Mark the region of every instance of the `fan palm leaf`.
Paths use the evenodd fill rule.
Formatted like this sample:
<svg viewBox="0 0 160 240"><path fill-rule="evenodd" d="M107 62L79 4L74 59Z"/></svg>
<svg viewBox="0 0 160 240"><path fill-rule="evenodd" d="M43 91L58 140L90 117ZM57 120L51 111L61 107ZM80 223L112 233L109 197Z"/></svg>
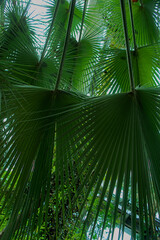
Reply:
<svg viewBox="0 0 160 240"><path fill-rule="evenodd" d="M43 5L46 10L46 20L47 26L45 30L46 39L42 47L34 20L27 12L32 2L28 2L26 6L18 1L0 1L1 14L0 47L0 178L0 209L1 239L38 239L50 237L54 239L88 239L102 239L104 231L108 231L107 238L114 239L115 228L119 226L119 237L124 235L126 221L130 222L132 239L136 239L137 231L141 239L158 239L158 227L155 215L160 213L160 178L159 174L160 166L159 153L160 135L160 117L159 58L160 54L159 39L159 1L142 0L137 2L131 1L100 1L74 0L68 1L56 0ZM48 233L50 217L51 217L51 233ZM77 225L80 233L74 237L77 233Z"/></svg>

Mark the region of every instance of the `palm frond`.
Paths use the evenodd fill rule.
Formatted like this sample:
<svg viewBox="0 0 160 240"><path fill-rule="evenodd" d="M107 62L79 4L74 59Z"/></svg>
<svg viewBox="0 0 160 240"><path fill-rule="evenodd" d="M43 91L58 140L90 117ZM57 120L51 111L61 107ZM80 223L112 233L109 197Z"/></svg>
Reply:
<svg viewBox="0 0 160 240"><path fill-rule="evenodd" d="M141 239L158 239L160 226L157 218L160 214L160 178L159 174L160 166L159 153L160 137L160 90L159 83L160 71L159 58L160 54L159 31L160 4L158 0L121 1L122 6L118 0L105 1L69 0L51 0L44 3L44 12L39 19L28 9L34 5L34 1L23 2L18 0L14 1L0 1L0 138L0 240L28 239L103 239L107 230L106 239L115 239L115 229L119 228L119 239L123 238L127 224L131 227L131 238L136 240L137 236ZM130 86L132 73L133 77L133 87Z"/></svg>
<svg viewBox="0 0 160 240"><path fill-rule="evenodd" d="M70 113L62 119L61 130L63 133L63 148L64 156L62 156L64 162L72 162L77 163L75 184L77 186L83 175L82 181L78 187L75 199L79 200L82 194L82 203L80 209L80 217L85 206L85 215L81 220L85 217L84 224L86 228L88 223L91 224L91 231L90 240L92 238L102 206L106 204L106 211L104 215L103 231L108 221L109 212L113 203L114 205L114 214L110 221L113 235L117 218L121 218L121 226L124 232L125 217L130 208L132 215L132 235L134 239L136 235L136 222L139 221L139 229L141 237L145 235L146 224L149 222L151 229L151 235L156 234L154 223L152 222L153 214L158 211L159 193L159 159L158 154L159 136L158 132L159 126L155 126L158 122L158 114L153 114L145 115L148 111L144 107L149 108L151 103L153 110L153 105L158 108L159 89L151 89L147 91L143 90L136 91L136 98L132 93L124 94L119 94L91 100L90 105L87 101L86 107L83 107L79 114L76 112L74 121ZM93 205L98 197L98 206L93 223L89 223L93 209ZM155 139L157 146L157 150L155 145L152 146L151 139ZM128 192L131 191L131 203L126 204L129 200ZM91 202L88 203L87 199L89 198L90 194L93 194ZM65 170L58 173L63 175L63 179L65 176ZM137 210L138 208L139 220L136 219ZM141 186L148 186L147 190ZM152 152L156 155L152 158ZM143 94L146 96L144 101ZM120 192L123 197L120 198ZM116 192L114 197L113 192ZM143 105L145 100L145 107ZM119 215L119 208L121 210ZM69 156L68 160L66 156Z"/></svg>

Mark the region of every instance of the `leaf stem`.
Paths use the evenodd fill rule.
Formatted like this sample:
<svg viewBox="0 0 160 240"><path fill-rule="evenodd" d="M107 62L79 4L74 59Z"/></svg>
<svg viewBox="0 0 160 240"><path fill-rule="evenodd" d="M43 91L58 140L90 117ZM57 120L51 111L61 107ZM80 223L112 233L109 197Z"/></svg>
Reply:
<svg viewBox="0 0 160 240"><path fill-rule="evenodd" d="M38 66L38 68L40 68L42 63L43 59L44 58L47 47L50 37L52 30L55 20L59 7L60 3L60 0L57 0L56 6L55 9L52 20L51 25L49 30L48 35L46 39L46 41L42 52L40 60Z"/></svg>
<svg viewBox="0 0 160 240"><path fill-rule="evenodd" d="M134 26L133 15L131 3L131 0L128 0L130 13L131 24L132 28L133 39L134 45L134 51L138 50L137 49L136 41L135 34L135 30Z"/></svg>
<svg viewBox="0 0 160 240"><path fill-rule="evenodd" d="M84 4L83 13L81 25L81 28L79 38L79 42L80 42L82 34L84 22L86 11L87 6L88 2L88 0L85 0Z"/></svg>
<svg viewBox="0 0 160 240"><path fill-rule="evenodd" d="M130 48L129 41L128 33L127 24L126 16L125 7L124 0L120 0L121 7L121 11L122 15L123 25L125 36L126 51L128 66L129 74L131 89L132 93L133 92L135 91L135 87L133 74L133 70L131 58Z"/></svg>
<svg viewBox="0 0 160 240"><path fill-rule="evenodd" d="M56 83L55 88L55 92L58 89L61 77L63 67L65 56L67 49L68 43L70 36L70 35L72 24L73 19L74 11L76 0L72 0L71 6L70 9L70 15L68 24L66 36L64 46L62 55L59 69Z"/></svg>
<svg viewBox="0 0 160 240"><path fill-rule="evenodd" d="M133 18L133 14L132 9L131 0L128 0L129 5L130 15L132 30L133 39L134 47L134 55L136 59L134 60L136 60L137 74L137 83L140 87L139 69L138 60L138 58L137 53L138 55L137 50L136 40L135 33L134 22Z"/></svg>

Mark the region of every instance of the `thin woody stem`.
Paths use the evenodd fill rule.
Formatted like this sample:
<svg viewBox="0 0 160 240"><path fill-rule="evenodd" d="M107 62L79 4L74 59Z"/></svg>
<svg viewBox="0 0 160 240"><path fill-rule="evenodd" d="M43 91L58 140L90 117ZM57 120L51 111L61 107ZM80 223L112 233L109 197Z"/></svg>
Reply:
<svg viewBox="0 0 160 240"><path fill-rule="evenodd" d="M127 23L126 16L125 7L124 0L120 0L121 5L121 9L122 15L123 25L125 36L126 51L128 66L129 75L130 81L131 91L134 92L135 90L135 86L134 82L133 71L131 57L130 49L129 40L128 34Z"/></svg>
<svg viewBox="0 0 160 240"><path fill-rule="evenodd" d="M133 17L132 7L131 4L131 0L128 0L130 13L130 16L132 28L132 32L134 45L134 50L135 52L137 48L136 44L135 31Z"/></svg>
<svg viewBox="0 0 160 240"><path fill-rule="evenodd" d="M75 6L76 0L72 0L70 11L70 15L68 24L66 36L64 46L62 55L59 69L56 83L55 88L55 92L58 89L60 81L63 68L65 57L67 49L68 43L70 36L70 35L72 24L74 13Z"/></svg>
<svg viewBox="0 0 160 240"><path fill-rule="evenodd" d="M46 51L50 37L52 30L55 20L59 7L60 3L60 0L57 0L56 6L55 9L52 20L51 25L49 30L48 35L46 39L46 41L42 52L40 60L38 66L39 69L41 65L46 52Z"/></svg>
<svg viewBox="0 0 160 240"><path fill-rule="evenodd" d="M81 27L79 39L80 42L82 34L83 29L85 16L86 12L87 4L88 4L88 0L85 0L84 5L83 14L82 18Z"/></svg>

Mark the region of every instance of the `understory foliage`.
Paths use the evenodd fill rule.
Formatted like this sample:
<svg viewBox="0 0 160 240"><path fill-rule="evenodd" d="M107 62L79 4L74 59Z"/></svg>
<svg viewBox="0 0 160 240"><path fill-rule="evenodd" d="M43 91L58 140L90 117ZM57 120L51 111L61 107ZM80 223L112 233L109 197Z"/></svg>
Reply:
<svg viewBox="0 0 160 240"><path fill-rule="evenodd" d="M127 218L130 216L132 239L136 239L136 235L138 231L140 239L158 239L158 227L156 217L160 210L160 37L160 0L48 0L38 7L38 1L0 0L0 7L0 232L0 240L34 239L102 239L104 230L108 229L108 235L113 239L115 226L119 226L119 234L123 236ZM31 8L35 3L39 9L43 6L44 12L42 17L33 16Z"/></svg>

